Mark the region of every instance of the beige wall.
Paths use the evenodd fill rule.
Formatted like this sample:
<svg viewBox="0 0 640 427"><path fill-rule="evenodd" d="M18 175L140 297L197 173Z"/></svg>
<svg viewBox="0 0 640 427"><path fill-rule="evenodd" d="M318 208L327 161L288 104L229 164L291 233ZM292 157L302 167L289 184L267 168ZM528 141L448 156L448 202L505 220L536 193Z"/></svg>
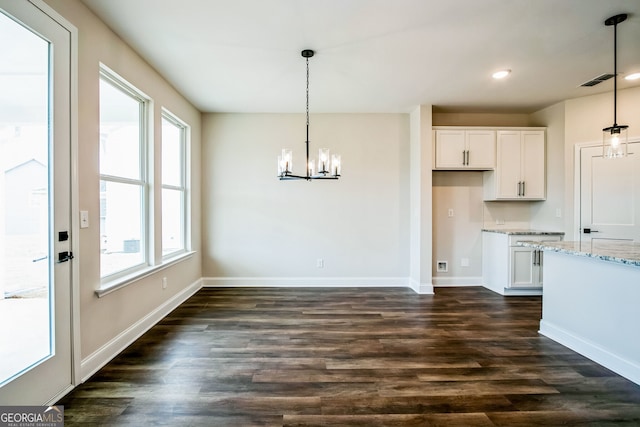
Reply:
<svg viewBox="0 0 640 427"><path fill-rule="evenodd" d="M523 127L534 126L530 123L531 117L527 114L491 113L469 113L441 112L434 111L433 116L433 126L493 126L516 127Z"/></svg>
<svg viewBox="0 0 640 427"><path fill-rule="evenodd" d="M192 242L194 250L200 251L200 113L177 92L128 46L91 13L79 0L47 0L48 4L78 28L78 91L79 95L78 142L79 209L89 211L91 227L80 230L79 245L74 262L79 262L81 351L81 358L85 359L189 285L201 278L200 254L100 298L94 292L100 285L99 260L100 247L99 224L99 168L98 157L99 135L99 62L103 63L127 80L154 100L154 126L153 149L156 154L154 167L156 183L160 181L160 108L165 107L190 125L192 134L191 142L192 158L191 182ZM160 209L160 188L156 185L153 189L156 211ZM169 287L162 291L161 280L163 276L168 278ZM157 240L160 236L160 223L155 223L154 234Z"/></svg>
<svg viewBox="0 0 640 427"><path fill-rule="evenodd" d="M276 177L277 156L284 146L293 150L293 173L304 174L305 118L303 114L204 114L203 122L203 276L210 278L263 284L267 278L300 279L303 284L317 278L322 283L342 277L345 285L358 278L404 278L408 277L409 219L409 122L406 114L312 114L310 120L311 156L317 159L317 148L325 147L342 155L342 178L338 181L279 181ZM324 259L324 268L317 268L317 259Z"/></svg>

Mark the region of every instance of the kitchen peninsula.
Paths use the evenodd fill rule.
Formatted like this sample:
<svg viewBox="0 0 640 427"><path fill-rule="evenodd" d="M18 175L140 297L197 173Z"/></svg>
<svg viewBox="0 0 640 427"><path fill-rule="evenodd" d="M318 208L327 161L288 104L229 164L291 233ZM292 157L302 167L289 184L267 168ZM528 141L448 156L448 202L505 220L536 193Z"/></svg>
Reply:
<svg viewBox="0 0 640 427"><path fill-rule="evenodd" d="M572 349L640 385L640 243L621 241L595 241L589 242L578 242L562 241L558 242L520 241L520 245L544 252L544 272L545 276L540 333Z"/></svg>

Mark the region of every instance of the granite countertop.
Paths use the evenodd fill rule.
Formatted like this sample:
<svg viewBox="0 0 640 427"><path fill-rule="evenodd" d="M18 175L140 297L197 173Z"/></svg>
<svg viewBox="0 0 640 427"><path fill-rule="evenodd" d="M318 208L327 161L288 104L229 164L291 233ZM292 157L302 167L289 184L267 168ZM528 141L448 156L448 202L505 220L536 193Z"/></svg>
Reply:
<svg viewBox="0 0 640 427"><path fill-rule="evenodd" d="M572 241L542 242L520 241L519 245L547 251L551 251L592 258L640 267L640 243L629 241L598 241L586 242Z"/></svg>
<svg viewBox="0 0 640 427"><path fill-rule="evenodd" d="M511 235L564 235L564 232L552 231L546 231L527 229L519 229L497 228L496 229L490 228L483 228L482 231L485 232L490 232Z"/></svg>

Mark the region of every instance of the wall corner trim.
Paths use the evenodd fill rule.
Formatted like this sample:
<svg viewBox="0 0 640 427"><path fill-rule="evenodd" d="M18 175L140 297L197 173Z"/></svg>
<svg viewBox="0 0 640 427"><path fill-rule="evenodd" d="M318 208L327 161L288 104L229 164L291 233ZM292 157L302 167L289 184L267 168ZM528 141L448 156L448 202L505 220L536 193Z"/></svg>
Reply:
<svg viewBox="0 0 640 427"><path fill-rule="evenodd" d="M415 280L411 279L410 282L409 286L412 290L418 294L423 295L433 295L434 293L434 287L432 283L421 283Z"/></svg>

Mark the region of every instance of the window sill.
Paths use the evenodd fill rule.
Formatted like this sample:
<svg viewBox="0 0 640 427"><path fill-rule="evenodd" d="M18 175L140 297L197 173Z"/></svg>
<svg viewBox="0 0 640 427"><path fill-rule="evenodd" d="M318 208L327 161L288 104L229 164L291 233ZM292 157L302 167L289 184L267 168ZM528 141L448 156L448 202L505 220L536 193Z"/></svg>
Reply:
<svg viewBox="0 0 640 427"><path fill-rule="evenodd" d="M104 297L105 295L127 286L151 275L192 257L197 252L193 251L189 251L181 254L173 258L166 260L161 264L144 268L131 274L103 284L95 292L98 298Z"/></svg>

